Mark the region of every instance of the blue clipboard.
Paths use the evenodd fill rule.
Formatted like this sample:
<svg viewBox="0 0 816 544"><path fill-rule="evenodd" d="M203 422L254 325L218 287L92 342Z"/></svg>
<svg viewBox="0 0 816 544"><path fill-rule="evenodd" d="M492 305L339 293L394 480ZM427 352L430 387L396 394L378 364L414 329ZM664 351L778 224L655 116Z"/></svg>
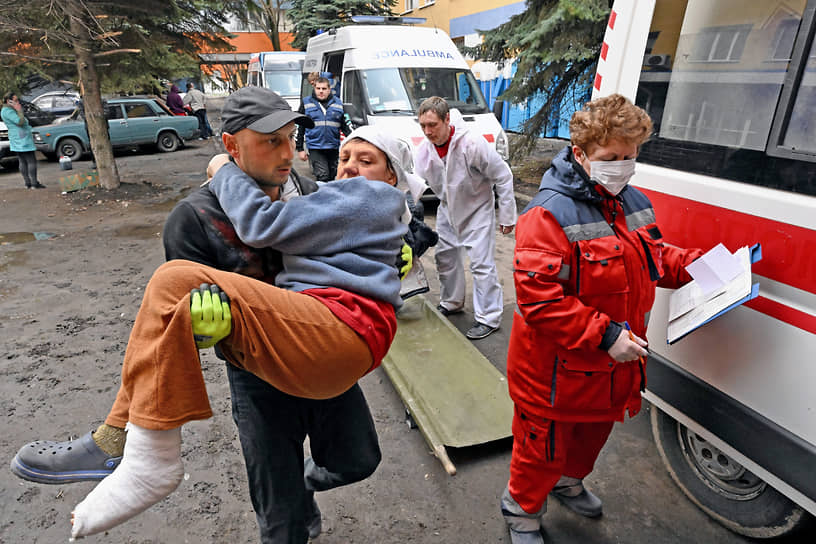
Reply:
<svg viewBox="0 0 816 544"><path fill-rule="evenodd" d="M751 285L751 290L748 295L732 304L701 323L681 336L678 337L671 341L667 340L667 344L673 344L686 336L695 330L750 300L751 300L757 297L759 293L759 283L755 283ZM749 248L750 260L751 264L758 262L762 257L761 244L757 243Z"/></svg>

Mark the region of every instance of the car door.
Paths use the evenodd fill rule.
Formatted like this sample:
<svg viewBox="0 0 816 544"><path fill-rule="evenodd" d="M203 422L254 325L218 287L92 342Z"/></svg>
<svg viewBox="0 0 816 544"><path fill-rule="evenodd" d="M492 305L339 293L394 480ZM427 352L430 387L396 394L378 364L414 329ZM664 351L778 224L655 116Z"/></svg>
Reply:
<svg viewBox="0 0 816 544"><path fill-rule="evenodd" d="M112 146L118 146L127 145L130 139L128 123L124 115L121 104L105 104L105 115L108 121L109 135Z"/></svg>
<svg viewBox="0 0 816 544"><path fill-rule="evenodd" d="M131 143L143 144L155 142L158 127L160 120L157 114L146 100L145 102L134 102L125 104L125 110L130 132Z"/></svg>

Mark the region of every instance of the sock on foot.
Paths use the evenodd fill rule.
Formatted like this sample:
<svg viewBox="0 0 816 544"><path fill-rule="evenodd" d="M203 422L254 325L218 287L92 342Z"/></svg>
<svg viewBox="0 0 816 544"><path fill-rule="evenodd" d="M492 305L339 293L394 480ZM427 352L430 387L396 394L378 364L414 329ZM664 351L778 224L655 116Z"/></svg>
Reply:
<svg viewBox="0 0 816 544"><path fill-rule="evenodd" d="M111 457L118 457L123 455L124 447L126 439L126 433L125 429L108 425L103 423L94 431L92 436L94 441L99 448Z"/></svg>
<svg viewBox="0 0 816 544"><path fill-rule="evenodd" d="M183 466L180 455L181 437L181 428L161 431L149 430L129 423L122 461L112 474L103 479L73 511L71 538L89 535L107 530L130 519L166 497L175 490L183 478Z"/></svg>

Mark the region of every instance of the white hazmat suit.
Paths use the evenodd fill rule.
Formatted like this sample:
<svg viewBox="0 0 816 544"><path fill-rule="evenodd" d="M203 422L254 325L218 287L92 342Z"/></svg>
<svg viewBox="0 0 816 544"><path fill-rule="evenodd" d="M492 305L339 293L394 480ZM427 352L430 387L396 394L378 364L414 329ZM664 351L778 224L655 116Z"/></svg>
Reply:
<svg viewBox="0 0 816 544"><path fill-rule="evenodd" d="M488 143L482 135L470 133L459 112L452 108L450 117L454 130L445 159L440 158L433 143L426 138L417 147L415 161L415 173L426 180L439 199L436 229L440 238L435 250L435 259L441 285L441 305L452 312L463 308L465 299L464 250L468 254L474 287L473 300L476 321L492 328L498 327L502 318L503 302L494 256L496 229L494 186L498 197L498 223L504 226L515 226L517 214L513 188L513 175L508 165Z"/></svg>

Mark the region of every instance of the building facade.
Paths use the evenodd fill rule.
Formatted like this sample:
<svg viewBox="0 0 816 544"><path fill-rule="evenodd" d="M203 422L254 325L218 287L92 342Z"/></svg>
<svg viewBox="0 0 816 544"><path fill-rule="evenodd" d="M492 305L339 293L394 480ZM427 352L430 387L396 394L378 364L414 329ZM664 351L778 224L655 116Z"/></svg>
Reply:
<svg viewBox="0 0 816 544"><path fill-rule="evenodd" d="M235 50L225 52L221 51L215 52L203 48L199 54L201 70L208 80L203 83L204 91L209 94L220 95L229 93L245 85L248 65L251 53L273 51L272 42L260 26L254 23L244 24L233 16L224 28L234 36L228 40ZM291 45L293 38L291 30L291 23L286 16L285 11L281 15L280 29L279 33L282 51L297 51Z"/></svg>
<svg viewBox="0 0 816 544"><path fill-rule="evenodd" d="M473 46L479 43L481 39L478 31L491 29L505 22L513 15L523 12L526 8L526 2L514 0L400 0L395 10L405 17L421 17L427 20L422 26L439 28L447 32L457 45Z"/></svg>

